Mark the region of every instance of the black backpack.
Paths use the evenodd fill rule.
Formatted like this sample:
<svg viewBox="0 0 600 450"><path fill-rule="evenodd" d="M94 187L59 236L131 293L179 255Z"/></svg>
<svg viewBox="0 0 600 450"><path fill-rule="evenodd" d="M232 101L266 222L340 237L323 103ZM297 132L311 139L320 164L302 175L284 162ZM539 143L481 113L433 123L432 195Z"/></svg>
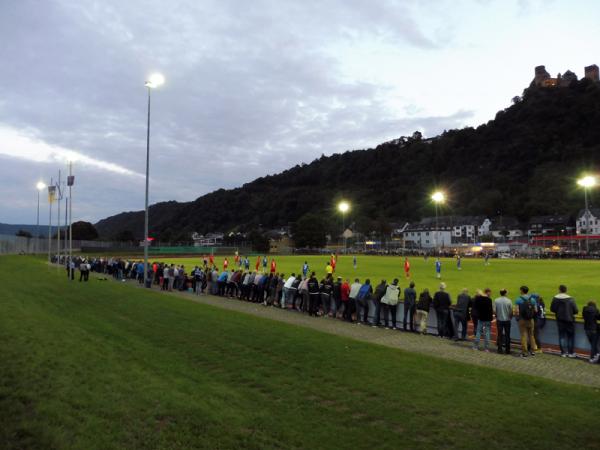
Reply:
<svg viewBox="0 0 600 450"><path fill-rule="evenodd" d="M519 306L519 317L525 320L529 320L534 319L537 313L536 308L532 300L529 298L522 297L523 301Z"/></svg>

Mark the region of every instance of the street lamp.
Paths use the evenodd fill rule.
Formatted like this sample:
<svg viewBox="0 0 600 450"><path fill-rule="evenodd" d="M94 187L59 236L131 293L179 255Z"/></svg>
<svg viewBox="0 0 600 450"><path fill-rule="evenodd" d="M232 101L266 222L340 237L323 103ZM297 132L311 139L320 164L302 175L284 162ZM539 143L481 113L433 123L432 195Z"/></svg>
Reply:
<svg viewBox="0 0 600 450"><path fill-rule="evenodd" d="M144 286L150 287L147 282L148 268L148 221L149 223L148 210L149 184L149 163L150 141L150 122L151 100L151 90L160 86L165 82L164 76L158 73L156 73L151 75L145 83L146 88L147 86L148 98L147 125L147 142L146 165L145 201L145 212L144 235Z"/></svg>
<svg viewBox="0 0 600 450"><path fill-rule="evenodd" d="M435 226L436 230L435 235L435 247L437 252L438 246L439 233L438 220L438 205L444 203L446 198L445 194L440 191L436 191L431 195L431 199L434 203L435 207Z"/></svg>
<svg viewBox="0 0 600 450"><path fill-rule="evenodd" d="M338 205L338 210L342 213L343 229L343 233L342 233L344 245L344 254L346 251L346 246L345 225L345 214L349 211L350 207L349 203L346 201L341 201Z"/></svg>
<svg viewBox="0 0 600 450"><path fill-rule="evenodd" d="M41 181L40 181L36 184L37 194L37 213L36 230L37 234L36 239L36 243L35 247L36 253L39 252L40 224L39 226L40 208L40 192L46 189L46 184Z"/></svg>
<svg viewBox="0 0 600 450"><path fill-rule="evenodd" d="M595 177L587 175L578 180L577 183L579 186L583 187L584 191L585 205L585 212L584 212L586 227L586 254L589 253L589 229L590 215L588 205L588 190L596 185L597 181Z"/></svg>

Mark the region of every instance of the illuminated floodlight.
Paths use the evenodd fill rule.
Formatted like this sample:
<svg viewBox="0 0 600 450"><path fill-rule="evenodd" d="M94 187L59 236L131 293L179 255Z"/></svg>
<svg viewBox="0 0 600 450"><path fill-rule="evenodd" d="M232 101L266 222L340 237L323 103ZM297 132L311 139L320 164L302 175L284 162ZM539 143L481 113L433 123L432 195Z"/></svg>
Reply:
<svg viewBox="0 0 600 450"><path fill-rule="evenodd" d="M444 203L446 199L446 197L444 193L440 191L435 191L437 192L433 193L431 197L432 201L436 203L437 204Z"/></svg>
<svg viewBox="0 0 600 450"><path fill-rule="evenodd" d="M349 203L345 201L343 201L339 203L338 208L340 212L345 213L348 211L349 211L350 207Z"/></svg>
<svg viewBox="0 0 600 450"><path fill-rule="evenodd" d="M146 81L145 86L151 88L156 88L164 84L165 80L164 76L159 73L155 73L150 76L148 80Z"/></svg>
<svg viewBox="0 0 600 450"><path fill-rule="evenodd" d="M36 184L36 188L40 191L44 190L47 187L46 184L41 181L40 181Z"/></svg>
<svg viewBox="0 0 600 450"><path fill-rule="evenodd" d="M591 176L585 176L577 181L578 185L585 188L589 188L594 187L597 183L597 181L595 177Z"/></svg>

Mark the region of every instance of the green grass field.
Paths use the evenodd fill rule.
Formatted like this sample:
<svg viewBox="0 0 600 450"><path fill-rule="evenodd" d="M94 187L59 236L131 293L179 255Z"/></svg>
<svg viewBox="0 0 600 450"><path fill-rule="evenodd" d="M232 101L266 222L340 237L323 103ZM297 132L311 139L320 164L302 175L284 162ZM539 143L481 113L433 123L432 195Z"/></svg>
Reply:
<svg viewBox="0 0 600 450"><path fill-rule="evenodd" d="M599 390L417 355L195 303L182 298L110 281L68 282L62 269L47 267L44 262L28 257L0 257L0 272L3 280L0 306L0 449L78 449L305 448L476 448L600 448L598 421ZM394 263L392 259L376 259L382 262Z"/></svg>
<svg viewBox="0 0 600 450"><path fill-rule="evenodd" d="M509 290L509 296L516 298L519 294L519 287L524 284L530 288L530 292L537 292L545 299L548 306L551 299L558 291L558 284L567 284L570 293L581 307L591 299L600 299L600 261L558 260L514 260L490 259L490 266L485 266L482 259L463 258L461 271L457 271L455 259L442 259L442 279L448 286L449 292L455 297L464 288L468 288L472 294L476 289L491 288L495 297L503 286ZM404 275L403 257L366 256L358 255L357 260L357 269L353 269L352 256L340 256L335 274L353 280L356 276L362 281L366 278L370 278L373 284L385 279L389 282L398 277L402 288L409 284ZM307 260L311 268L320 276L324 276L328 255L321 256L276 256L277 270L289 274L293 272L300 273L303 262ZM435 276L434 258L430 258L426 261L421 257L411 257L411 279L416 283L418 291L426 287L432 291L437 290L439 283ZM185 265L188 270L201 263L200 258L166 258L162 260ZM224 256L217 256L215 261L221 269ZM251 260L251 269L254 269L256 258ZM234 257L229 257L230 267Z"/></svg>

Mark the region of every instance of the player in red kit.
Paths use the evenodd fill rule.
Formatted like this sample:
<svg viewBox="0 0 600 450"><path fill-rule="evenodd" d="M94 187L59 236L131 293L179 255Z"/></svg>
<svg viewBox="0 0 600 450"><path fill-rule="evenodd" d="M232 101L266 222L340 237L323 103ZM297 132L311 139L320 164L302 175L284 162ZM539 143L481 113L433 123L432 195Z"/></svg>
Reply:
<svg viewBox="0 0 600 450"><path fill-rule="evenodd" d="M276 263L274 259L272 259L271 262L270 266L270 270L271 274L275 274L276 270Z"/></svg>
<svg viewBox="0 0 600 450"><path fill-rule="evenodd" d="M409 258L405 258L404 265L404 269L406 278L410 278L410 263L408 259Z"/></svg>

